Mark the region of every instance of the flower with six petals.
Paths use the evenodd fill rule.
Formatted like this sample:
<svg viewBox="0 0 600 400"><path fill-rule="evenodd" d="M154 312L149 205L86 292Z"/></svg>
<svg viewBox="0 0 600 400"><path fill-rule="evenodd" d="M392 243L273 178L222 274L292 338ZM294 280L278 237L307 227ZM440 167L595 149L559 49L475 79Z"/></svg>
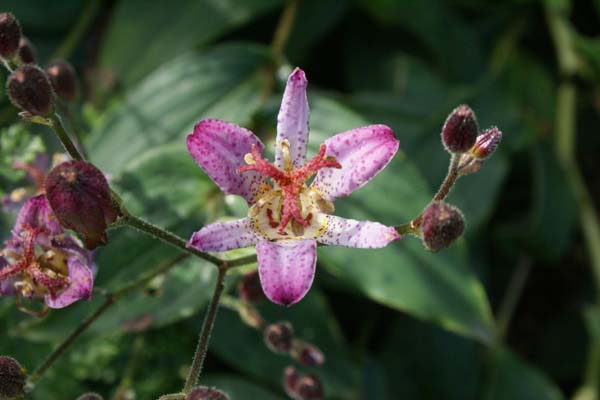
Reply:
<svg viewBox="0 0 600 400"><path fill-rule="evenodd" d="M242 196L250 206L248 217L234 221L213 223L194 233L187 245L204 252L219 252L256 245L260 281L266 295L272 302L288 306L298 302L308 291L315 275L317 243L356 248L380 248L401 237L395 229L376 222L347 219L331 215L334 210L333 202L340 197L348 195L368 182L391 161L400 144L390 127L382 125L371 125L350 130L336 135L326 140L315 157L306 162L307 145L309 133L308 122L309 108L306 93L307 81L303 71L297 67L288 79L278 117L275 159L273 165L262 157L264 145L253 133L232 123L211 119L199 121L187 139L187 148L192 157L223 192Z"/></svg>

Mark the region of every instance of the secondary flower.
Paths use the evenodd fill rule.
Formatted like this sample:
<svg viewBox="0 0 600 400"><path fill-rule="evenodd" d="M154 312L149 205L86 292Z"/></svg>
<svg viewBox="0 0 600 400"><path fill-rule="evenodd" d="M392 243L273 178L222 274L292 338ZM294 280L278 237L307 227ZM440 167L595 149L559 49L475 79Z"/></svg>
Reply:
<svg viewBox="0 0 600 400"><path fill-rule="evenodd" d="M0 296L16 296L19 305L23 310L37 315L45 313L48 308L63 308L81 299L87 299L91 296L93 284L93 265L91 253L83 248L78 240L65 232L52 212L44 195L39 195L28 200L20 211L10 239L6 241L5 246L0 256ZM21 306L22 299L42 298L46 304L42 312L32 312Z"/></svg>
<svg viewBox="0 0 600 400"><path fill-rule="evenodd" d="M248 217L235 221L211 224L194 233L187 245L202 251L220 252L256 244L259 275L264 292L271 301L283 305L291 305L302 299L311 286L315 272L317 242L329 245L359 248L379 248L400 237L394 228L376 222L352 220L330 215L334 210L333 201L363 186L389 163L397 151L399 143L389 126L371 125L344 132L327 139L321 146L317 155L309 161L305 160L309 133L308 124L309 108L306 95L307 82L303 70L296 68L289 77L278 116L275 160L272 165L262 157L264 145L252 132L234 124L217 120L204 120L199 122L187 139L188 151L199 165L224 192L243 196L250 207ZM314 176L314 181L307 183Z"/></svg>

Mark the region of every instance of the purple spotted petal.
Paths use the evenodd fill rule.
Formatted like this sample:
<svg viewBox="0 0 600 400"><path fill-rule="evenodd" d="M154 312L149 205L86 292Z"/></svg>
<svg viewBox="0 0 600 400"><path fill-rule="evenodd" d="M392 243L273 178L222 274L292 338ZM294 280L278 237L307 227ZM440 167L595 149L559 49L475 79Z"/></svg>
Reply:
<svg viewBox="0 0 600 400"><path fill-rule="evenodd" d="M390 128L384 125L371 125L358 128L335 135L324 142L327 148L326 155L335 156L338 162L342 165L342 169L328 168L320 170L317 174L312 185L318 189L327 200L332 201L342 196L348 195L365 184L384 168L392 159L399 147L399 142Z"/></svg>
<svg viewBox="0 0 600 400"><path fill-rule="evenodd" d="M25 227L40 228L45 228L50 235L57 235L64 232L60 224L52 211L46 198L44 195L38 195L27 200L21 209L19 213L13 230L13 234L17 235L21 233Z"/></svg>
<svg viewBox="0 0 600 400"><path fill-rule="evenodd" d="M187 245L188 247L192 247L205 252L209 251L216 252L221 252L233 249L245 247L257 244L262 238L253 228L251 218L245 218L239 220L226 222L209 224L193 234Z"/></svg>
<svg viewBox="0 0 600 400"><path fill-rule="evenodd" d="M391 242L400 238L402 236L392 227L388 227L376 222L347 219L331 215L327 215L327 227L325 233L318 238L318 242L330 245L355 248L379 248L384 247Z"/></svg>
<svg viewBox="0 0 600 400"><path fill-rule="evenodd" d="M256 248L258 260L258 267L261 284L265 295L273 302L285 306L289 306L298 302L306 295L312 284L315 272L316 260L316 240L286 240L284 241L261 241Z"/></svg>
<svg viewBox="0 0 600 400"><path fill-rule="evenodd" d="M304 71L297 67L289 76L278 116L277 133L276 144L287 138L290 144L290 150L293 167L298 168L304 164L309 134L308 120L309 116L309 107L306 93L307 81ZM276 145L275 164L278 168L283 168L283 158L280 147Z"/></svg>
<svg viewBox="0 0 600 400"><path fill-rule="evenodd" d="M242 174L237 174L237 169L245 164L244 159L245 154L250 153L253 144L261 153L264 147L260 140L250 131L234 124L218 120L208 119L197 123L192 134L187 136L187 147L190 154L196 162L204 171L225 193L241 195L250 204L254 203L256 195L265 183L264 177L256 172L246 172Z"/></svg>
<svg viewBox="0 0 600 400"><path fill-rule="evenodd" d="M45 303L51 308L63 308L79 300L88 300L92 294L94 276L90 267L81 262L80 257L73 256L68 259L68 267L69 285L58 294L53 300L50 295L45 295Z"/></svg>
<svg viewBox="0 0 600 400"><path fill-rule="evenodd" d="M10 277L2 281L0 281L0 297L6 296L10 296L14 295L14 287L13 285L14 281L14 277ZM7 267L8 263L5 258L4 258L0 256L0 270L2 270L6 265Z"/></svg>

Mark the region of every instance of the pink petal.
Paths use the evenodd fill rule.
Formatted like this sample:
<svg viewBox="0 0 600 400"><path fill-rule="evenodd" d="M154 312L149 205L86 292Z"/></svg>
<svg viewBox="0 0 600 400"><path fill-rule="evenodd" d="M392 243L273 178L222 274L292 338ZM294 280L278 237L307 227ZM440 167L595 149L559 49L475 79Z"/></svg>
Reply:
<svg viewBox="0 0 600 400"><path fill-rule="evenodd" d="M192 134L187 136L187 149L196 162L205 172L225 193L241 195L251 204L255 201L256 194L265 182L263 177L258 172L246 172L242 174L237 173L238 168L245 165L244 156L251 151L252 144L262 153L264 147L260 140L250 131L234 124L218 120L207 119L197 123Z"/></svg>
<svg viewBox="0 0 600 400"><path fill-rule="evenodd" d="M64 308L79 300L87 300L91 297L94 279L92 269L88 266L81 262L80 257L73 256L68 258L68 271L70 283L64 290L62 290L53 300L50 295L45 295L45 303L51 308Z"/></svg>
<svg viewBox="0 0 600 400"><path fill-rule="evenodd" d="M256 248L258 260L258 267L261 284L266 296L275 303L280 305L289 306L298 302L304 297L310 288L314 278L316 262L316 240L287 240L285 241L261 241Z"/></svg>
<svg viewBox="0 0 600 400"><path fill-rule="evenodd" d="M205 252L210 251L221 252L233 249L245 247L257 244L262 238L253 228L252 221L249 217L239 220L226 222L209 224L193 234L187 245L188 247L192 247Z"/></svg>
<svg viewBox="0 0 600 400"><path fill-rule="evenodd" d="M388 227L377 222L352 220L327 214L327 228L323 235L318 238L318 242L330 245L357 248L379 248L384 247L391 242L400 238L402 236L392 227Z"/></svg>
<svg viewBox="0 0 600 400"><path fill-rule="evenodd" d="M27 227L36 228L45 228L50 235L55 235L63 233L63 229L52 211L48 202L44 195L38 195L27 200L20 210L12 234L19 235L22 230Z"/></svg>
<svg viewBox="0 0 600 400"><path fill-rule="evenodd" d="M290 144L290 150L293 167L298 168L304 164L306 154L309 132L308 122L309 114L309 107L306 93L307 81L303 70L296 68L291 74L288 79L278 116L276 147L275 160L275 165L281 169L283 166L283 158L279 143L286 138Z"/></svg>
<svg viewBox="0 0 600 400"><path fill-rule="evenodd" d="M390 128L384 125L372 125L358 128L335 135L324 142L327 148L326 155L335 156L338 162L342 165L342 169L327 168L320 170L315 177L312 186L317 188L326 199L330 201L349 194L364 185L385 167L392 159L399 147L399 142Z"/></svg>
<svg viewBox="0 0 600 400"><path fill-rule="evenodd" d="M10 277L6 279L1 281L0 282L0 297L6 296L10 296L14 295L14 277ZM6 259L1 256L0 257L0 269L1 271L4 267L8 266L8 261L7 263Z"/></svg>

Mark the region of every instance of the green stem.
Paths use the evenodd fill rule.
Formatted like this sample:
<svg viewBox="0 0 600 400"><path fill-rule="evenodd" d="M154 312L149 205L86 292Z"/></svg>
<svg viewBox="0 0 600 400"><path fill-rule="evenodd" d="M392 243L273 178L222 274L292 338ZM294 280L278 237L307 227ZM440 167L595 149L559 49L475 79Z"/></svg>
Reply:
<svg viewBox="0 0 600 400"><path fill-rule="evenodd" d="M90 24L95 17L103 1L101 0L88 0L86 6L86 7L77 20L77 23L69 33L60 46L54 53L50 59L64 59L69 58L75 48L87 30Z"/></svg>
<svg viewBox="0 0 600 400"><path fill-rule="evenodd" d="M53 129L57 137L63 146L65 150L70 156L73 160L86 160L83 156L79 151L70 138L59 115L57 113L53 113L49 118Z"/></svg>
<svg viewBox="0 0 600 400"><path fill-rule="evenodd" d="M201 374L208 347L210 337L214 324L218 309L220 298L225 287L224 282L227 270L225 267L220 267L214 291L199 336L198 344L194 354L192 365L187 376L183 391L185 394L189 394L196 385Z"/></svg>
<svg viewBox="0 0 600 400"><path fill-rule="evenodd" d="M277 62L281 64L284 54L285 48L295 21L299 0L288 0L278 23L271 45L272 52Z"/></svg>
<svg viewBox="0 0 600 400"><path fill-rule="evenodd" d="M504 339L507 332L519 299L520 298L531 269L532 263L530 258L526 256L522 256L520 259L512 276L505 294L499 309L497 320L497 331L499 339Z"/></svg>

